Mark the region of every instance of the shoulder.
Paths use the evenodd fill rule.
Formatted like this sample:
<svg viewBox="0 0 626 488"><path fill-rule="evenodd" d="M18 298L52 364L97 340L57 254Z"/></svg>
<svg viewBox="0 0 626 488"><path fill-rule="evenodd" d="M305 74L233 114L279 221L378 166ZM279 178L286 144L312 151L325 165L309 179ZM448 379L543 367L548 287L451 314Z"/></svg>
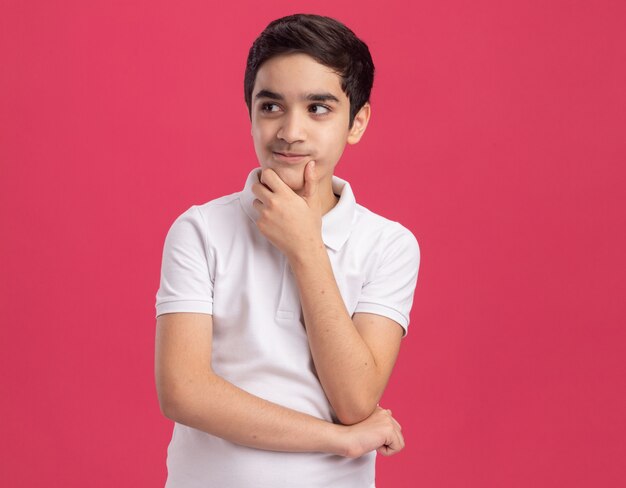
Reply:
<svg viewBox="0 0 626 488"><path fill-rule="evenodd" d="M357 203L356 208L354 229L360 240L365 240L373 245L383 248L396 247L401 247L411 251L419 255L419 244L413 232L399 222L391 220L376 213Z"/></svg>
<svg viewBox="0 0 626 488"><path fill-rule="evenodd" d="M176 218L173 225L182 222L189 222L202 227L206 227L212 223L219 225L228 222L232 222L232 217L242 210L239 202L241 191L214 199L201 204L193 204Z"/></svg>
<svg viewBox="0 0 626 488"><path fill-rule="evenodd" d="M238 214L243 213L239 201L240 192L238 192L211 200L201 204L193 204L176 217L171 224L167 233L166 241L176 241L181 242L202 241L204 245L208 245L210 241L209 237L219 232L224 233L236 222Z"/></svg>
<svg viewBox="0 0 626 488"><path fill-rule="evenodd" d="M190 210L195 208L198 214L208 222L212 219L222 217L228 218L235 212L241 212L240 198L241 192L238 192L220 197L201 204L193 205Z"/></svg>
<svg viewBox="0 0 626 488"><path fill-rule="evenodd" d="M238 192L202 203L193 205L183 212L172 225L170 231L179 235L182 241L189 239L193 236L197 236L196 241L200 240L207 249L210 254L216 255L231 252L234 246L250 246L255 244L254 235L255 227L253 222L248 216L242 204L242 192Z"/></svg>

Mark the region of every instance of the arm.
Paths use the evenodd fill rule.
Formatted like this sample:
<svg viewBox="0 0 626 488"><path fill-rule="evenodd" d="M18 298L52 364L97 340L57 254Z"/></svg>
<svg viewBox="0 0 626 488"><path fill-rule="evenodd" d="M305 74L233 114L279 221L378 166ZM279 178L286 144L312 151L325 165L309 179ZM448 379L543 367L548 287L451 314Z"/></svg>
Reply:
<svg viewBox="0 0 626 488"><path fill-rule="evenodd" d="M369 313L355 313L353 319L349 316L338 288L324 243L320 243L312 248L291 256L289 261L297 281L308 338L312 355L320 381L340 421L345 424L354 424L368 417L375 409L384 391L399 351L403 330L399 324L389 318Z"/></svg>
<svg viewBox="0 0 626 488"><path fill-rule="evenodd" d="M314 165L310 161L305 170L303 196L296 195L270 168L262 171L262 183L253 185L252 190L258 198L253 203L259 214L257 227L287 258L296 279L311 351L321 384L340 421L345 424L354 424L368 417L374 410L383 392L397 357L403 330L399 321L406 321L411 304L419 259L419 250L413 236L404 232L392 235L373 281L362 289L362 311L350 317L339 291L321 233L321 204ZM397 320L385 317L390 314Z"/></svg>
<svg viewBox="0 0 626 488"><path fill-rule="evenodd" d="M362 423L349 427L338 425L283 407L250 394L214 374L211 368L212 315L197 313L172 313L159 316L157 322L155 368L156 385L161 409L165 416L177 422L190 426L235 443L266 450L298 452L326 452L355 458L376 448L381 454L390 455L401 450L404 444L399 425L391 416L389 411L378 409Z"/></svg>

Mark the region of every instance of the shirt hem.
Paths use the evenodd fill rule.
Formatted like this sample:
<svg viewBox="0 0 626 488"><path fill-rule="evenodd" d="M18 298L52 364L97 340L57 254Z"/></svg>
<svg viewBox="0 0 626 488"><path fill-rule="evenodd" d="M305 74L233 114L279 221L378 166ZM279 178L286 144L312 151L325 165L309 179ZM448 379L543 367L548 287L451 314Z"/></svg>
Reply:
<svg viewBox="0 0 626 488"><path fill-rule="evenodd" d="M184 312L195 313L202 313L212 315L213 311L213 304L214 303L202 300L172 300L156 305L156 317L166 313Z"/></svg>
<svg viewBox="0 0 626 488"><path fill-rule="evenodd" d="M407 318L396 310L385 305L375 303L361 302L356 306L355 312L371 313L387 317L397 322L403 328L403 337L407 335L408 331L408 324L409 322Z"/></svg>

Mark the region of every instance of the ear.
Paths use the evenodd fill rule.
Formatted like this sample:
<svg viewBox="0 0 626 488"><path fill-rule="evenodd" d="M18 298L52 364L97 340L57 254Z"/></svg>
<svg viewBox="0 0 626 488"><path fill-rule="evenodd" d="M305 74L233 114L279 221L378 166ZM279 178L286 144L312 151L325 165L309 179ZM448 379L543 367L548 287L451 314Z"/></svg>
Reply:
<svg viewBox="0 0 626 488"><path fill-rule="evenodd" d="M354 119L353 124L349 132L347 140L348 144L355 144L359 142L364 132L367 127L371 114L371 107L368 101L359 111L356 115Z"/></svg>

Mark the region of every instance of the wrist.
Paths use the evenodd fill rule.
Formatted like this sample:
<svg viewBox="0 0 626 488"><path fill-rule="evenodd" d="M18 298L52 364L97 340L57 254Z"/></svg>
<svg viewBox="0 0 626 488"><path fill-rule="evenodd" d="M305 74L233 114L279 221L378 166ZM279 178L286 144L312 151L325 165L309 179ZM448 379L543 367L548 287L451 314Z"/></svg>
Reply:
<svg viewBox="0 0 626 488"><path fill-rule="evenodd" d="M327 259L328 257L325 245L321 237L318 239L310 239L300 245L290 253L285 255L287 258L294 272L296 267L304 267L317 264L322 259Z"/></svg>
<svg viewBox="0 0 626 488"><path fill-rule="evenodd" d="M348 441L348 427L340 424L328 423L325 446L324 452L345 457L349 454L351 447Z"/></svg>

